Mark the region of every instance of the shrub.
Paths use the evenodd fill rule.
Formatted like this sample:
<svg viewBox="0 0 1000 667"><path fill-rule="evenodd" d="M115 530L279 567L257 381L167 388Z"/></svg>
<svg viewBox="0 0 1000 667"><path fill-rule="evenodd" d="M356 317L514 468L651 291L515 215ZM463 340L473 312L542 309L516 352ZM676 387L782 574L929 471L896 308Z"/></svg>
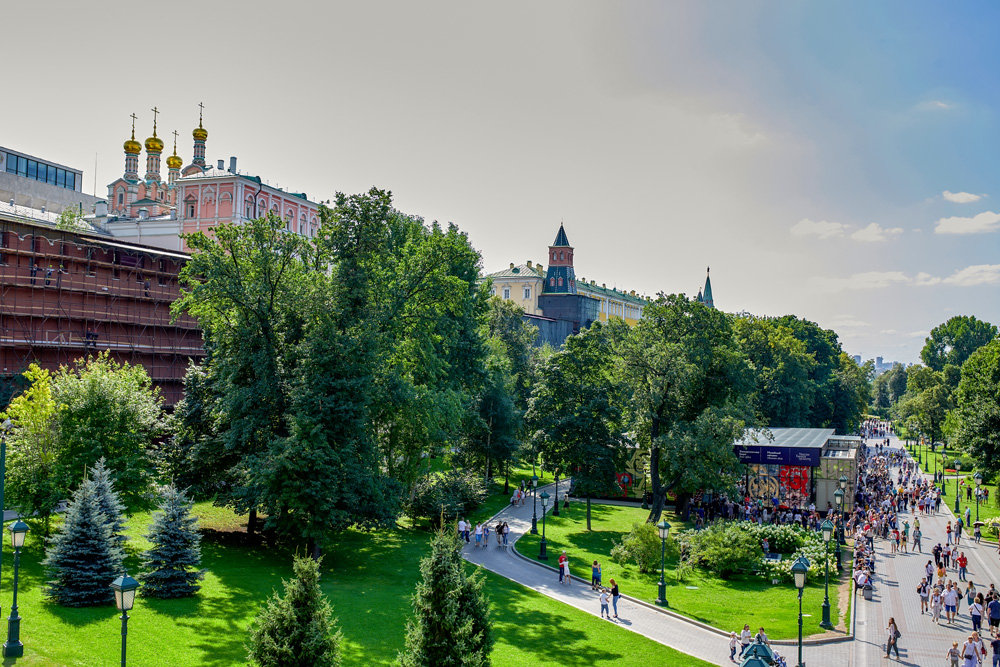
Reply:
<svg viewBox="0 0 1000 667"><path fill-rule="evenodd" d="M806 544L810 532L797 525L783 525L765 524L759 525L753 522L740 522L738 525L755 536L758 544L762 543L765 538L768 542L770 551L786 555L791 554Z"/></svg>
<svg viewBox="0 0 1000 667"><path fill-rule="evenodd" d="M649 523L635 523L629 532L622 537L621 541L613 546L610 555L612 560L621 565L630 564L636 565L641 573L653 572L660 564L661 542L655 526Z"/></svg>
<svg viewBox="0 0 1000 667"><path fill-rule="evenodd" d="M754 533L737 524L719 522L692 534L688 530L689 546L691 557L698 565L724 579L738 573L751 573L759 570L762 557L761 547Z"/></svg>
<svg viewBox="0 0 1000 667"><path fill-rule="evenodd" d="M443 514L445 521L457 520L460 516L478 507L486 497L487 491L484 483L480 477L468 471L453 470L443 473L432 473L419 478L414 485L410 498L405 507L406 514L414 520L426 519L436 526Z"/></svg>

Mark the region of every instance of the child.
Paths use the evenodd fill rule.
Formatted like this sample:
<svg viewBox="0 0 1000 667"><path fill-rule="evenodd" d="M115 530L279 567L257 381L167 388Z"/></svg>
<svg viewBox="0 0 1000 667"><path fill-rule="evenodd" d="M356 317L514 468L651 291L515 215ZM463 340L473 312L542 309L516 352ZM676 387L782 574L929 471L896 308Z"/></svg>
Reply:
<svg viewBox="0 0 1000 667"><path fill-rule="evenodd" d="M735 663L735 657L739 643L737 636L735 632L731 632L730 637L729 643L730 651L730 660Z"/></svg>
<svg viewBox="0 0 1000 667"><path fill-rule="evenodd" d="M606 618L611 621L611 618L609 608L609 600L608 593L607 589L601 588L600 591L600 610L601 618Z"/></svg>
<svg viewBox="0 0 1000 667"><path fill-rule="evenodd" d="M958 667L959 663L960 653L959 655L958 644L956 640L950 649L946 652L946 656L950 661L950 667Z"/></svg>

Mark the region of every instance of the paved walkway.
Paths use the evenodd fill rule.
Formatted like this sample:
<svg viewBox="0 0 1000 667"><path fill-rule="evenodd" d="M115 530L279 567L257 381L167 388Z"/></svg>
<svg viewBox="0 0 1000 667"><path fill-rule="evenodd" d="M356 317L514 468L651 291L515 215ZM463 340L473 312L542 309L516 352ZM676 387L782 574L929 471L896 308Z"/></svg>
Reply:
<svg viewBox="0 0 1000 667"><path fill-rule="evenodd" d="M616 623L627 629L688 654L718 665L730 665L727 638L685 618L623 598L618 605L619 619ZM550 597L580 609L595 616L599 616L600 607L597 595L584 580L576 579L568 586L559 583L557 573L515 554L512 547L502 550L492 546L486 549L467 545L464 550L465 559ZM850 665L850 641L818 646L805 646L804 659L809 666ZM507 507L490 522L506 521L510 528L511 545L531 528L532 506L530 500L522 507ZM788 664L795 664L797 648L793 646L779 646L778 651L791 659ZM589 567L585 572L581 569L585 564L577 562L578 568L574 573L571 560L571 573L589 579ZM550 551L550 562L555 566L559 553ZM541 532L541 508L538 504L538 528ZM548 492L554 490L551 486L544 489Z"/></svg>
<svg viewBox="0 0 1000 667"><path fill-rule="evenodd" d="M902 634L900 641L900 664L918 667L946 664L944 654L954 640L962 643L972 628L963 598L957 623L934 625L929 614L921 615L916 589L935 542L944 543L946 523L955 519L943 502L941 513L919 517L923 536L924 553L891 553L889 541L876 540L876 587L872 602L858 597L854 620L856 640L804 647L804 661L811 667L867 667L883 664L885 627L890 616L894 617ZM703 625L651 606L623 598L619 603L619 626L714 664L732 665L728 657L728 640ZM479 549L469 544L464 551L465 558L509 579L598 617L600 603L585 581L575 579L570 586L560 585L555 572L515 554L512 547ZM1000 584L1000 561L992 544L975 545L963 535L961 546L969 559L968 575L979 590L987 589L991 581ZM511 544L531 528L532 505L528 501L524 507L508 507L495 518L509 523ZM796 646L781 645L777 648L794 665L797 658ZM914 516L907 512L899 516L913 525ZM589 578L589 570L577 570L577 575ZM559 553L550 553L551 563L555 565ZM902 447L897 439L891 438L891 447ZM957 570L949 570L950 577L957 581ZM539 529L541 525L541 508L539 504Z"/></svg>

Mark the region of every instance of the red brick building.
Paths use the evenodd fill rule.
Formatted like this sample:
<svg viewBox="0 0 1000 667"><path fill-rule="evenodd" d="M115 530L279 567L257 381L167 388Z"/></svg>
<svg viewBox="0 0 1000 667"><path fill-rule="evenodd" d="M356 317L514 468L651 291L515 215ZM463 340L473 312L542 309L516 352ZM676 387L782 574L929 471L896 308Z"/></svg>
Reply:
<svg viewBox="0 0 1000 667"><path fill-rule="evenodd" d="M170 405L182 398L182 380L190 361L205 357L200 329L193 319L184 315L172 322L170 308L179 293L178 272L188 258L184 253L119 241L101 234L58 230L50 214L0 201L0 406L21 388L20 375L32 360L51 370L84 356L107 350L117 361L143 365Z"/></svg>

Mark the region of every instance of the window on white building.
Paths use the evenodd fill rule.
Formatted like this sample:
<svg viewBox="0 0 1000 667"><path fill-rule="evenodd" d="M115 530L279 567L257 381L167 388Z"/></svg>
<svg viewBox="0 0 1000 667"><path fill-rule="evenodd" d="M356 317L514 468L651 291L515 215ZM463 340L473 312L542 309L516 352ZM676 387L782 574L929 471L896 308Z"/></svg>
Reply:
<svg viewBox="0 0 1000 667"><path fill-rule="evenodd" d="M522 297L526 300L531 298L531 288L529 287L524 287L523 292L524 296Z"/></svg>
<svg viewBox="0 0 1000 667"><path fill-rule="evenodd" d="M509 299L510 297L510 288L508 287L504 287L503 290L503 298L505 299Z"/></svg>

